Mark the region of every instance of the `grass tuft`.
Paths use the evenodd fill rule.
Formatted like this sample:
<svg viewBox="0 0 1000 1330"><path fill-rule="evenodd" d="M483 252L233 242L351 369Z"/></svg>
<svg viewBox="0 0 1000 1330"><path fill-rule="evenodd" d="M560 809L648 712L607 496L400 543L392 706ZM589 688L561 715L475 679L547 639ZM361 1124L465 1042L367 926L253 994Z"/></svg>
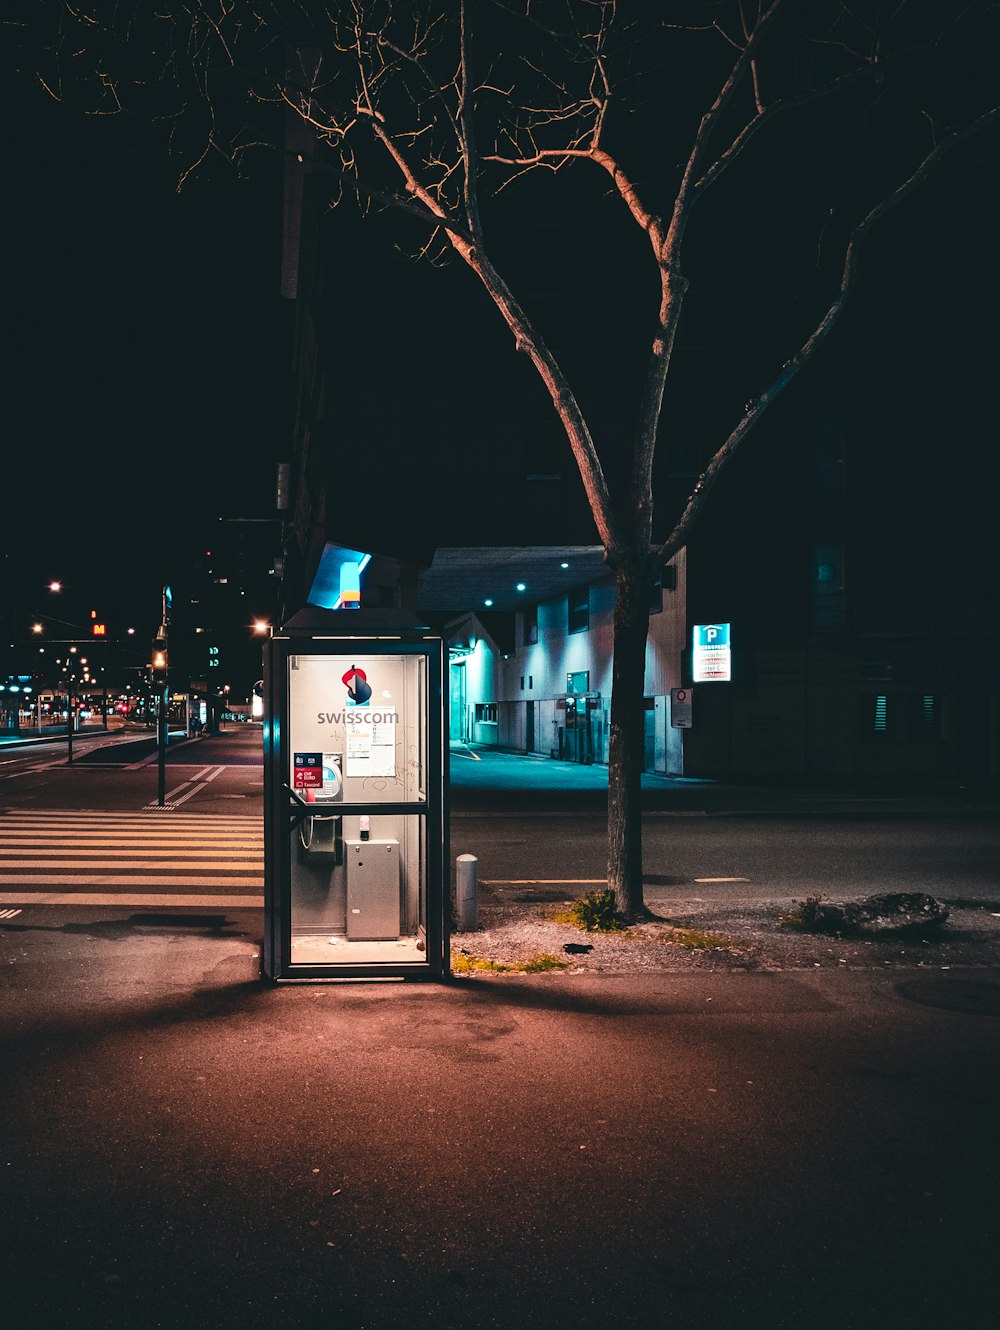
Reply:
<svg viewBox="0 0 1000 1330"><path fill-rule="evenodd" d="M453 974L487 973L534 973L567 969L569 964L549 954L537 953L520 962L502 963L470 953L460 952L453 952L451 958L451 969Z"/></svg>
<svg viewBox="0 0 1000 1330"><path fill-rule="evenodd" d="M617 912L614 891L609 888L602 892L592 891L570 903L569 909L553 916L555 922L571 924L588 932L623 932L627 930L627 924Z"/></svg>
<svg viewBox="0 0 1000 1330"><path fill-rule="evenodd" d="M712 932L691 928L671 927L658 934L658 940L668 944L679 946L694 950L731 950L738 949L738 942L734 939Z"/></svg>
<svg viewBox="0 0 1000 1330"><path fill-rule="evenodd" d="M822 897L814 896L801 901L794 900L791 904L792 908L779 914L778 921L782 926L800 931L811 931L817 928Z"/></svg>

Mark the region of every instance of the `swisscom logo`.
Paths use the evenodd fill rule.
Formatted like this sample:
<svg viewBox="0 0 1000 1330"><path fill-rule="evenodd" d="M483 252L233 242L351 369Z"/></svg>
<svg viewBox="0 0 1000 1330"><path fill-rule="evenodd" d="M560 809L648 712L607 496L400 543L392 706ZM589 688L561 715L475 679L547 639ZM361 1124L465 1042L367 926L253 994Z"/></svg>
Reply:
<svg viewBox="0 0 1000 1330"><path fill-rule="evenodd" d="M372 687L368 684L366 673L361 669L353 665L342 677L342 681L347 688L348 695L353 705L358 706L363 706L367 705L372 695Z"/></svg>

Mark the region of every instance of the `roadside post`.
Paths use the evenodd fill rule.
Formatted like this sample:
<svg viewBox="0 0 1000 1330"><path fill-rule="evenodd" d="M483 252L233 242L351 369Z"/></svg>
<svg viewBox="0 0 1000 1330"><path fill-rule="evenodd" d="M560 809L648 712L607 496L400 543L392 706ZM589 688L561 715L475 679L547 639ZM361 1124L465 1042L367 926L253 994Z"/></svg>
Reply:
<svg viewBox="0 0 1000 1330"><path fill-rule="evenodd" d="M456 858L456 909L459 931L464 932L474 931L478 926L478 858L471 854L462 854Z"/></svg>

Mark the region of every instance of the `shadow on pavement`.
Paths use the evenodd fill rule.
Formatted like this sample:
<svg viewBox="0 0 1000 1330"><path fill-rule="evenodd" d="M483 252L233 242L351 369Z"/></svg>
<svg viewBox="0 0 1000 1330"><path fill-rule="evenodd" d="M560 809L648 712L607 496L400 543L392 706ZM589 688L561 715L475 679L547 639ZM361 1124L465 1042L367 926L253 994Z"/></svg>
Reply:
<svg viewBox="0 0 1000 1330"><path fill-rule="evenodd" d="M10 933L24 933L43 932L82 936L103 941L127 941L139 936L153 936L174 933L183 928L198 929L201 936L216 938L237 938L248 934L224 915L138 914L125 919L106 919L83 922L68 922L60 925L3 923L4 931Z"/></svg>

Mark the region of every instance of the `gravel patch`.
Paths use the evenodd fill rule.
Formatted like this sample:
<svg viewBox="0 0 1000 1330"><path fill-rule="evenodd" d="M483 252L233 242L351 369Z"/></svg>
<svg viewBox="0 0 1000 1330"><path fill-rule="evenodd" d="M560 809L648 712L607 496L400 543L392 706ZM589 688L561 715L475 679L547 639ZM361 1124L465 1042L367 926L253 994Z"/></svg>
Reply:
<svg viewBox="0 0 1000 1330"><path fill-rule="evenodd" d="M806 933L784 924L779 917L789 909L788 900L755 902L668 902L651 894L646 901L655 918L621 933L589 933L552 917L567 907L557 901L480 899L478 930L452 934L452 954L458 965L481 962L517 970L540 956L554 957L569 970L614 973L757 970L766 972L823 968L858 969L935 969L972 966L1000 967L1000 914L990 904L950 903L948 924L925 937L835 937Z"/></svg>

